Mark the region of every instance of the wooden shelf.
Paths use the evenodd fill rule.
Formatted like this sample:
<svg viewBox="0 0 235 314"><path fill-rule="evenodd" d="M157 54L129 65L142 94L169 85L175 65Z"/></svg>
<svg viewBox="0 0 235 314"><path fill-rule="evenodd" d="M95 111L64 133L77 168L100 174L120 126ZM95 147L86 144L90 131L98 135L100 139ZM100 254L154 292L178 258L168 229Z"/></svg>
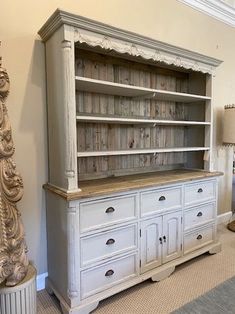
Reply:
<svg viewBox="0 0 235 314"><path fill-rule="evenodd" d="M112 95L131 97L137 97L146 98L146 99L150 98L163 101L184 102L186 103L202 101L203 100L211 100L211 97L204 96L191 94L181 93L169 91L153 89L123 84L116 83L107 81L99 80L77 76L75 77L76 83L76 89L80 91L90 92L97 93Z"/></svg>
<svg viewBox="0 0 235 314"><path fill-rule="evenodd" d="M209 147L175 147L173 148L165 148L145 149L134 149L124 150L104 151L97 151L83 152L79 152L77 153L77 157L81 158L82 157L91 157L106 156L125 155L143 154L160 153L180 152L202 151L206 151L210 149Z"/></svg>
<svg viewBox="0 0 235 314"><path fill-rule="evenodd" d="M168 120L148 119L128 118L115 117L88 115L78 114L76 117L77 121L83 122L98 123L105 123L116 124L114 123L121 124L153 124L153 126L162 125L173 125L198 126L202 126L211 125L211 122L192 121Z"/></svg>

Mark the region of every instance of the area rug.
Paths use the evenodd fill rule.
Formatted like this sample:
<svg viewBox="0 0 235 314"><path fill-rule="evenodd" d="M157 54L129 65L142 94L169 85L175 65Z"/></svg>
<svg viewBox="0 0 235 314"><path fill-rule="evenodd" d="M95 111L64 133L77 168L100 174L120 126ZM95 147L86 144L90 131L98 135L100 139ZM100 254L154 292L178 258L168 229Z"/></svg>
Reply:
<svg viewBox="0 0 235 314"><path fill-rule="evenodd" d="M232 278L224 282L208 292L187 304L183 306L177 310L172 312L172 314L224 314L222 313L231 314L235 314L235 277Z"/></svg>

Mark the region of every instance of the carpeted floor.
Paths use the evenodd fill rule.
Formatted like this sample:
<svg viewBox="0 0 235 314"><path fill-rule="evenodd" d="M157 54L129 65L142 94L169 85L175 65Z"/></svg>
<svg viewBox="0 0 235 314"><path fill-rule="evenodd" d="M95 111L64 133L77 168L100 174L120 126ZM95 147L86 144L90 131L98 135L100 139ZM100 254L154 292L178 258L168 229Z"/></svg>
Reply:
<svg viewBox="0 0 235 314"><path fill-rule="evenodd" d="M179 309L171 313L173 314L196 314L200 313L207 314L235 314L235 277L227 280L208 292L196 299L185 305Z"/></svg>
<svg viewBox="0 0 235 314"><path fill-rule="evenodd" d="M177 267L175 272L169 277L161 282L155 283L150 281L146 281L138 285L111 297L101 302L98 307L93 313L98 314L167 314L181 307L185 304L197 298L231 277L235 276L235 233L228 231L222 224L219 229L219 235L222 246L222 252L214 255L209 255L205 254ZM57 314L61 313L56 298L52 298L43 290L38 293L38 314Z"/></svg>

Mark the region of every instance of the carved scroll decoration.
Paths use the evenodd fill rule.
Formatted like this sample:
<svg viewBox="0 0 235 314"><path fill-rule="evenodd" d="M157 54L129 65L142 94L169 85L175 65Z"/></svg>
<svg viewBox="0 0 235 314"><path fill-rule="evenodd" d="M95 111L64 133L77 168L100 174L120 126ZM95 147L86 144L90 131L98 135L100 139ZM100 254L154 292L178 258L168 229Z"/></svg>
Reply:
<svg viewBox="0 0 235 314"><path fill-rule="evenodd" d="M25 276L28 269L28 259L26 254L27 250L24 237L24 231L19 211L17 208L16 203L22 198L23 192L23 185L22 178L16 170L16 166L12 158L14 151L11 128L5 103L7 97L9 92L9 78L6 70L2 68L0 58L0 284L4 282L6 286L13 286L20 282Z"/></svg>
<svg viewBox="0 0 235 314"><path fill-rule="evenodd" d="M99 47L108 51L114 51L121 54L127 54L131 56L138 57L155 62L161 62L168 65L172 65L178 67L186 69L200 72L204 73L208 73L214 75L215 67L196 60L191 60L187 57L182 55L180 57L177 53L173 53L155 48L156 47L149 47L134 43L126 41L96 33L92 33L92 32L75 28L75 42L82 44L86 44L92 47Z"/></svg>

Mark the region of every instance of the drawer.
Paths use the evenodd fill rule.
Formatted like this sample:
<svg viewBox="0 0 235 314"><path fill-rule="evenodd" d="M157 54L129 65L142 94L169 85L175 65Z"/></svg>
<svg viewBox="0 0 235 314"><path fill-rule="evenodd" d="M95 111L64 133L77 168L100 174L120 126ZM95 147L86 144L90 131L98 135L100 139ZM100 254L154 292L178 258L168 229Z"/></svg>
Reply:
<svg viewBox="0 0 235 314"><path fill-rule="evenodd" d="M184 235L184 254L186 254L197 249L206 245L214 241L214 234L215 230L214 225L209 225L211 226L206 226L206 227Z"/></svg>
<svg viewBox="0 0 235 314"><path fill-rule="evenodd" d="M159 189L141 193L141 214L142 216L153 213L153 212L165 209L177 209L181 208L182 202L182 191L181 187L177 187L175 188L163 189Z"/></svg>
<svg viewBox="0 0 235 314"><path fill-rule="evenodd" d="M136 258L136 254L126 256L119 259L114 260L101 266L84 271L81 272L81 298L83 299L91 295L95 294L108 288L116 284L118 284L137 275Z"/></svg>
<svg viewBox="0 0 235 314"><path fill-rule="evenodd" d="M116 229L106 232L102 232L91 236L85 237L81 239L81 265L84 266L88 265L102 259L110 257L114 255L126 252L137 248L137 225L135 224L130 226Z"/></svg>
<svg viewBox="0 0 235 314"><path fill-rule="evenodd" d="M80 203L80 228L81 232L83 232L106 226L117 223L128 221L136 218L137 211L136 208L136 194L126 196L101 199L96 201L92 201L84 202Z"/></svg>
<svg viewBox="0 0 235 314"><path fill-rule="evenodd" d="M194 227L198 226L198 225L212 221L215 217L215 209L216 211L215 203L209 203L211 204L206 204L202 206L200 206L194 207L189 210L185 210L184 217L184 230L187 230Z"/></svg>
<svg viewBox="0 0 235 314"><path fill-rule="evenodd" d="M185 185L185 206L189 206L197 203L201 203L207 201L214 200L216 197L216 181L214 180L212 181L204 181Z"/></svg>

